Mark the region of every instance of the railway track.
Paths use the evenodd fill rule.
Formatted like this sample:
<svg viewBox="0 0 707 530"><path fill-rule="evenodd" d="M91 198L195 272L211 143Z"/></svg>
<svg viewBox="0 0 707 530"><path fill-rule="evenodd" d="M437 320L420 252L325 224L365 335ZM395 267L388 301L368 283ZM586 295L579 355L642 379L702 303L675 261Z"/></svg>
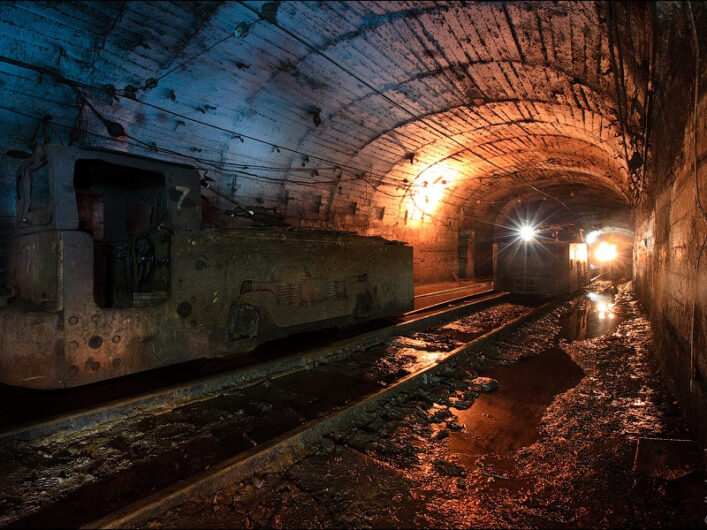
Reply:
<svg viewBox="0 0 707 530"><path fill-rule="evenodd" d="M509 335L520 326L539 318L556 307L559 302L547 302L528 313L513 319L468 342L464 343L441 356L433 363L403 377L394 383L357 401L344 409L323 418L315 420L283 434L262 445L226 460L190 480L175 484L156 493L145 499L93 522L86 527L111 528L142 527L152 518L191 499L206 496L234 483L245 480L254 474L275 473L284 471L296 460L308 454L325 435L335 432L340 432L354 426L363 420L367 421L382 404L403 394L411 393L453 369L465 357Z"/></svg>
<svg viewBox="0 0 707 530"><path fill-rule="evenodd" d="M185 448L166 453L160 465L171 466L171 459L184 460L187 468L157 476L155 464L143 466L147 469L118 474L58 496L56 502L32 512L17 511L18 517L0 519L0 523L16 526L42 526L56 523L105 527L139 526L154 515L192 496L207 493L254 471L273 470L285 465L328 432L346 427L386 399L421 385L462 357L506 335L522 324L547 312L554 304L532 305L513 303L506 293L485 293L475 294L472 299L443 309L435 308L408 313L395 325L375 330L302 354L280 358L273 361L63 416L2 433L0 441L10 451L18 447L42 447L41 454L50 453L52 447L62 446L54 455L81 452L83 445L70 443L72 436L99 452L133 442L115 442L115 431L119 438L132 430L126 419L141 416L142 430L151 433L166 432L166 440L172 427L183 430L190 420L183 417L161 424L160 420L193 408L198 419L233 409L238 405L224 397L236 392L241 403L262 405L261 417L254 416L256 428L245 436L252 444L235 443L231 432L221 444L192 447L191 439ZM478 318L483 325L471 333L449 330L450 322ZM413 357L408 352L423 353L404 367L395 365L381 376L380 365ZM141 484L143 488L134 492L138 500L120 491L111 493L110 483L129 491L128 479ZM225 429L212 423L189 432L194 438ZM69 475L67 482L77 473L76 459L66 458L66 466L58 472ZM295 420L279 412L299 400L303 402ZM431 341L434 355L419 346L424 341ZM270 425L265 433L257 432L261 423ZM151 489L143 486L145 481L154 483ZM150 443L158 445L163 441L158 438ZM497 315L485 322L486 314Z"/></svg>
<svg viewBox="0 0 707 530"><path fill-rule="evenodd" d="M0 443L10 440L31 440L61 432L66 435L89 429L94 429L120 418L132 411L157 412L207 398L228 388L246 387L296 371L303 370L347 356L358 349L369 347L394 335L410 333L438 324L455 319L507 298L509 293L486 289L478 292L413 310L401 316L398 322L375 329L303 352L298 352L262 362L257 362L239 369L227 371L161 389L119 399L97 406L82 408L7 429L0 430ZM449 291L444 290L423 296L441 296Z"/></svg>

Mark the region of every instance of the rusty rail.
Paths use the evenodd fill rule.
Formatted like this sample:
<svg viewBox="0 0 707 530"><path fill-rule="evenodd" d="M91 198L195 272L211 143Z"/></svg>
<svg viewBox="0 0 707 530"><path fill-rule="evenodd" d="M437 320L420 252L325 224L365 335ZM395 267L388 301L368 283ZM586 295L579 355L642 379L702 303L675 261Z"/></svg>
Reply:
<svg viewBox="0 0 707 530"><path fill-rule="evenodd" d="M459 318L505 299L509 293L489 290L404 314L402 322L338 341L306 352L287 355L268 361L202 378L133 397L118 400L94 407L60 415L14 428L0 433L0 442L12 440L32 440L53 435L67 436L82 431L106 427L130 414L138 412L161 412L190 403L208 399L222 393L228 389L244 388L291 373L342 359L356 352L382 342L392 336L410 333Z"/></svg>
<svg viewBox="0 0 707 530"><path fill-rule="evenodd" d="M281 435L261 445L239 454L200 474L157 492L144 499L90 523L84 528L127 528L144 527L149 520L194 497L205 496L234 483L245 479L255 473L278 472L287 469L295 460L308 454L313 446L325 435L334 431L351 427L386 401L402 393L411 391L432 381L435 375L444 373L467 356L507 336L521 326L539 318L565 302L564 298L546 303L526 315L517 318L453 350L432 365L405 377L397 382L362 399L343 410L324 418L315 420Z"/></svg>

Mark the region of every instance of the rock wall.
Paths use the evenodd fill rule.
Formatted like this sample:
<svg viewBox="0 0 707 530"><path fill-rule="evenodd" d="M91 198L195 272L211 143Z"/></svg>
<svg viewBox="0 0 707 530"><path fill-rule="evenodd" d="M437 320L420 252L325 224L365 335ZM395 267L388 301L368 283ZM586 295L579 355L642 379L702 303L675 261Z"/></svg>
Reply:
<svg viewBox="0 0 707 530"><path fill-rule="evenodd" d="M647 188L635 210L634 280L637 293L649 313L654 325L659 361L665 378L683 404L695 433L704 443L707 438L707 381L707 244L707 67L707 38L702 30L707 22L707 9L700 3L672 5L660 3L657 10L658 14L656 32L657 46L654 102L649 143L652 147L653 154L647 166ZM695 116L695 94L696 84L698 88L697 118ZM699 49L695 45L695 39L699 40Z"/></svg>

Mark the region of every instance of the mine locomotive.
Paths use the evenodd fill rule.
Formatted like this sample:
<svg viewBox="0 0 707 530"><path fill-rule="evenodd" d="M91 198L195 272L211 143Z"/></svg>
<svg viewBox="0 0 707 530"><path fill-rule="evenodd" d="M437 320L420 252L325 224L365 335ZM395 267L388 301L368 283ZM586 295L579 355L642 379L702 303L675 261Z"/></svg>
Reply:
<svg viewBox="0 0 707 530"><path fill-rule="evenodd" d="M368 321L406 312L413 307L412 248L404 243L343 232L306 230L283 227L242 227L206 226L202 221L201 176L196 168L114 152L51 145L41 148L19 168L17 178L17 222L7 258L10 299L0 310L0 380L6 384L45 389L72 387L194 359L251 351L259 343L301 332Z"/></svg>
<svg viewBox="0 0 707 530"><path fill-rule="evenodd" d="M521 294L555 296L560 296L574 292L587 285L589 278L587 247L585 243L576 242L548 241L527 243L515 241L503 244L493 244L493 255L494 285L496 289Z"/></svg>

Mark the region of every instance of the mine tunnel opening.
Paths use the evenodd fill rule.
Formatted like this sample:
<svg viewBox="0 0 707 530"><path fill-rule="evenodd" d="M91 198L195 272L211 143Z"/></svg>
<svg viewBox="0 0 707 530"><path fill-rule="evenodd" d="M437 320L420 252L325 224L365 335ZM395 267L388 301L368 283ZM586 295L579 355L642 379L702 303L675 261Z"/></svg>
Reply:
<svg viewBox="0 0 707 530"><path fill-rule="evenodd" d="M632 213L627 198L613 188L602 185L588 185L580 180L559 185L548 182L543 186L523 186L515 185L501 186L484 206L478 207L474 215L465 217L463 223L474 228L475 232L471 249L474 276L478 278L494 274L499 266L498 256L515 272L524 271L516 278L518 285L508 285L509 289L522 289L527 292L537 289L540 280L552 283L559 281L567 264L571 290L576 290L589 281L600 277L617 280L621 278L629 279L632 273L633 233L630 227ZM597 259L597 246L610 248L616 254L604 259ZM556 270L561 276L550 277L549 270Z"/></svg>
<svg viewBox="0 0 707 530"><path fill-rule="evenodd" d="M158 304L168 300L171 282L170 259L170 242L172 230L169 226L167 191L164 175L159 172L92 159L80 159L76 161L73 180L80 230L90 234L93 242L93 294L96 305L102 308L128 308Z"/></svg>

